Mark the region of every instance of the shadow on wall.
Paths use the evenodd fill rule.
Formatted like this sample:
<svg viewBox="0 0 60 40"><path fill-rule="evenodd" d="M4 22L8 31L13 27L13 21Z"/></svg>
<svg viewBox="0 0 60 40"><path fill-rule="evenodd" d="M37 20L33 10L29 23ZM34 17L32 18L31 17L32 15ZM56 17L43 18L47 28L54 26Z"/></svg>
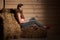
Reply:
<svg viewBox="0 0 60 40"><path fill-rule="evenodd" d="M15 18L18 23L20 23L18 21L16 11L17 13L17 9L9 9L11 14L12 13L13 13Z"/></svg>
<svg viewBox="0 0 60 40"><path fill-rule="evenodd" d="M3 39L3 20L1 16L0 18L0 39L4 40Z"/></svg>

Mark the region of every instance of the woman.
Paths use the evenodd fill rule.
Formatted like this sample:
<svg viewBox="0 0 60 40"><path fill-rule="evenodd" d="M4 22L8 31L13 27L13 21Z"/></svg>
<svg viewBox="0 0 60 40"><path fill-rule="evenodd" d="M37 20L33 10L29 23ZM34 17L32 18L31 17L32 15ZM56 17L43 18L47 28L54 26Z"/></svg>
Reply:
<svg viewBox="0 0 60 40"><path fill-rule="evenodd" d="M25 22L25 18L22 11L23 11L22 8L23 4L18 4L17 7L17 15L18 21L22 28L23 27L30 27L34 25L35 24L40 27L46 27L40 22L39 22L33 17L28 21L30 22Z"/></svg>

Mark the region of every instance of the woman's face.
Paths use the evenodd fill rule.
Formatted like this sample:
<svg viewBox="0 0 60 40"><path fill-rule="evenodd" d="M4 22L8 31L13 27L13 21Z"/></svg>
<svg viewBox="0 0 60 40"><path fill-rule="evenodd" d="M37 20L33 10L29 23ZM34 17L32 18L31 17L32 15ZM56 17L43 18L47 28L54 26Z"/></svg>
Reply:
<svg viewBox="0 0 60 40"><path fill-rule="evenodd" d="M23 9L22 5L20 8L19 6L19 10L22 10Z"/></svg>

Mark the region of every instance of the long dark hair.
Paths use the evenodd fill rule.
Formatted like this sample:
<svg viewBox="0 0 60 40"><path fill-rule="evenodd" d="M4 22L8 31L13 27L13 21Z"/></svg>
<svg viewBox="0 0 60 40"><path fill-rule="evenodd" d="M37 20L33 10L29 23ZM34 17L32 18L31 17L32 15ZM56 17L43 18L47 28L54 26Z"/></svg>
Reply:
<svg viewBox="0 0 60 40"><path fill-rule="evenodd" d="M23 4L21 3L17 5L17 9L19 9L19 7L23 6Z"/></svg>
<svg viewBox="0 0 60 40"><path fill-rule="evenodd" d="M23 6L24 5L20 3L20 4L17 5L17 12L20 12L21 16L20 14L21 18L25 19L24 18L24 16L22 10L21 10L18 8Z"/></svg>

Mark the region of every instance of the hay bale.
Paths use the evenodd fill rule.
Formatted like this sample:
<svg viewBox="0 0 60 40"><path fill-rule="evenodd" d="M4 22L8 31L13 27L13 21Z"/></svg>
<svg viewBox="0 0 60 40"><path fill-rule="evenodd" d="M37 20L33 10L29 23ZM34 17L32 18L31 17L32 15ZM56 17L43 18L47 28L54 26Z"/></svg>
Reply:
<svg viewBox="0 0 60 40"><path fill-rule="evenodd" d="M46 36L47 32L46 29L45 29L41 27L37 28L38 29L31 27L27 28L23 28L22 31L21 37L24 38L43 38L47 36L47 34Z"/></svg>
<svg viewBox="0 0 60 40"><path fill-rule="evenodd" d="M3 13L2 12L3 17L3 21L4 25L3 24L4 28L4 39L9 38L15 38L13 37L17 38L20 38L21 30L20 26L17 22L14 17L14 14L12 13L7 12L10 10L6 11Z"/></svg>

